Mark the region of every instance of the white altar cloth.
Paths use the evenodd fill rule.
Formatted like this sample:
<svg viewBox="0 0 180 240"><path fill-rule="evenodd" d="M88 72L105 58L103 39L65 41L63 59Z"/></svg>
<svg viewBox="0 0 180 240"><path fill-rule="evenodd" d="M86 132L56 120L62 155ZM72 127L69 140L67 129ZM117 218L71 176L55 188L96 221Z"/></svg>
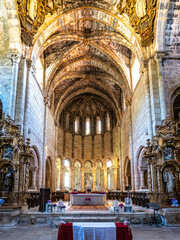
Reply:
<svg viewBox="0 0 180 240"><path fill-rule="evenodd" d="M89 205L105 205L106 199L106 194L71 194L70 199L71 205L85 205L85 198L86 198L90 197L91 199L91 204Z"/></svg>
<svg viewBox="0 0 180 240"><path fill-rule="evenodd" d="M107 222L85 222L74 222L73 225L73 240L116 240L116 227L115 223Z"/></svg>

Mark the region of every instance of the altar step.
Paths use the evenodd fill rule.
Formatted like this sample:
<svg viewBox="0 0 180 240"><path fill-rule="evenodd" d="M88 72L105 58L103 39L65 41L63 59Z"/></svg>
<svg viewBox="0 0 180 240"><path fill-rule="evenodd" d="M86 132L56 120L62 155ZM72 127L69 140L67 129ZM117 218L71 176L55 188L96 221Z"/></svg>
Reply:
<svg viewBox="0 0 180 240"><path fill-rule="evenodd" d="M147 223L151 222L152 214L146 212L130 213L119 213L99 212L87 212L81 213L77 212L54 213L50 213L32 212L28 212L26 213L22 213L20 217L20 223L23 224L23 223L28 224L48 224L53 226L54 227L58 227L60 223L60 221L69 222L116 222L120 220L121 219L123 219L132 223L137 224Z"/></svg>

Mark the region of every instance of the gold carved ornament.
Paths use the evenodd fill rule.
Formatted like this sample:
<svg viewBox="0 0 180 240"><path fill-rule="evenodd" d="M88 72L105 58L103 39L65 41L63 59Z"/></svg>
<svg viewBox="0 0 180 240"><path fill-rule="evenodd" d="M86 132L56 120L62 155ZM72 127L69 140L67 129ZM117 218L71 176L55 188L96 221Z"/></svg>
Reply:
<svg viewBox="0 0 180 240"><path fill-rule="evenodd" d="M130 24L134 29L135 32L140 35L141 39L141 45L144 47L151 45L154 39L154 22L156 14L156 12L157 0L121 0L117 6L117 9L120 14L125 13L128 15Z"/></svg>
<svg viewBox="0 0 180 240"><path fill-rule="evenodd" d="M21 25L21 36L22 40L26 45L31 46L32 46L32 43L34 35L37 33L38 29L43 23L45 19L46 14L48 13L52 13L53 9L48 3L50 1L46 0L17 0L18 6L18 13Z"/></svg>

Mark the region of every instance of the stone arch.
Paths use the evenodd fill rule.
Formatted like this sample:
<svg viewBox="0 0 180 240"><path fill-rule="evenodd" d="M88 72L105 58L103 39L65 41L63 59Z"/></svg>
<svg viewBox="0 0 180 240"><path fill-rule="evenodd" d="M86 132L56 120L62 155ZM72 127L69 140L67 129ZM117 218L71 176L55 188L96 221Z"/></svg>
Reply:
<svg viewBox="0 0 180 240"><path fill-rule="evenodd" d="M155 37L154 46L157 51L164 51L165 49L165 40L166 30L167 16L169 8L169 4L170 0L159 0L158 7L157 16L155 24Z"/></svg>
<svg viewBox="0 0 180 240"><path fill-rule="evenodd" d="M94 167L96 167L98 163L101 163L102 168L103 166L103 161L99 159L97 159L94 163Z"/></svg>
<svg viewBox="0 0 180 240"><path fill-rule="evenodd" d="M135 176L136 182L135 180L136 189L147 189L148 185L147 184L147 170L146 159L144 157L145 151L145 147L141 145L138 150L137 153L136 157L137 167L135 172Z"/></svg>
<svg viewBox="0 0 180 240"><path fill-rule="evenodd" d="M88 7L84 7L82 8L74 9L55 17L53 15L50 20L49 18L48 24L44 23L39 31L36 35L34 41L34 45L32 49L31 58L33 58L33 54L38 55L39 50L40 48L39 44L40 42L42 46L46 40L55 32L59 29L68 24L71 22L75 21L82 20L84 16L86 11L90 9ZM125 39L132 45L137 52L137 54L141 59L143 56L143 51L140 45L140 40L137 35L135 35L133 30L130 25L128 27L120 17L112 14L101 9L93 8L91 6L91 14L92 15L87 18L90 20L98 21L104 23L117 30L121 35L125 36Z"/></svg>
<svg viewBox="0 0 180 240"><path fill-rule="evenodd" d="M86 159L83 165L85 167L86 164L89 163L90 163L91 167L93 167L93 162L91 160L87 159L87 161Z"/></svg>
<svg viewBox="0 0 180 240"><path fill-rule="evenodd" d="M178 120L178 114L180 111L180 87L177 87L172 94L171 97L170 103L170 107L172 119Z"/></svg>
<svg viewBox="0 0 180 240"><path fill-rule="evenodd" d="M74 165L74 168L77 161L80 165L80 167L82 167L82 163L79 159L75 159L77 160L74 160L73 167Z"/></svg>

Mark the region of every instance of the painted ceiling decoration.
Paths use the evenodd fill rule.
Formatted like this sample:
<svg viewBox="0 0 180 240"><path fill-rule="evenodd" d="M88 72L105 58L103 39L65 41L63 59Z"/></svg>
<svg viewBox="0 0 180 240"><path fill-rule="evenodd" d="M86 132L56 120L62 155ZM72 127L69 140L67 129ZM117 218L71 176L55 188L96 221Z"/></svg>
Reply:
<svg viewBox="0 0 180 240"><path fill-rule="evenodd" d="M156 14L156 10L157 0L121 0L117 6L118 12L121 14L126 13L129 17L129 21L132 27L134 28L135 32L139 34L141 38L141 43L143 47L148 46L153 43L154 35L154 22Z"/></svg>
<svg viewBox="0 0 180 240"><path fill-rule="evenodd" d="M51 14L58 12L58 14L66 13L69 10L81 7L89 6L102 9L116 15L126 13L129 18L129 22L134 29L136 33L140 34L142 46L147 46L151 44L154 38L153 29L154 22L156 11L157 0L123 0L119 1L111 0L100 0L96 1L88 0L77 0L79 1L71 0L17 0L19 16L21 24L21 35L23 42L27 45L31 46L35 35L38 31L39 27L44 23L46 15ZM85 31L82 33L88 35L92 33L93 26L85 27ZM88 37L84 39L87 41Z"/></svg>

